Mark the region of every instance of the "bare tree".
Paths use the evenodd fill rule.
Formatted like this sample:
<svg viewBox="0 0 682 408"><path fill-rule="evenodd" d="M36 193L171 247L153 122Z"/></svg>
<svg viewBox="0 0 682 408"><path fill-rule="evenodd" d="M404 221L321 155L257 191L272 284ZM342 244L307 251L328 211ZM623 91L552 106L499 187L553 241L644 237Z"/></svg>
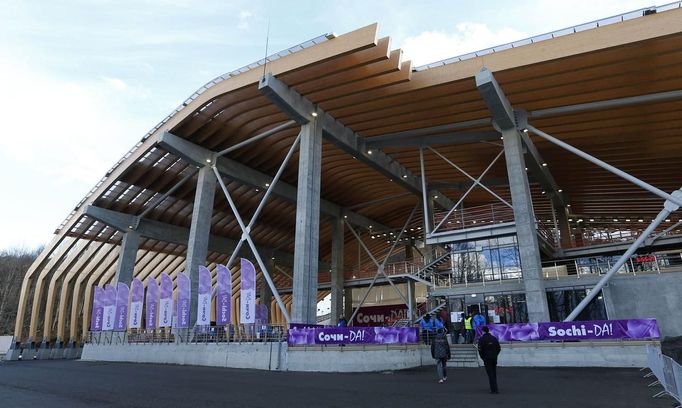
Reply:
<svg viewBox="0 0 682 408"><path fill-rule="evenodd" d="M14 324L16 316L22 281L26 272L39 253L41 249L34 250L20 249L13 249L0 251L0 334L11 334L14 329Z"/></svg>

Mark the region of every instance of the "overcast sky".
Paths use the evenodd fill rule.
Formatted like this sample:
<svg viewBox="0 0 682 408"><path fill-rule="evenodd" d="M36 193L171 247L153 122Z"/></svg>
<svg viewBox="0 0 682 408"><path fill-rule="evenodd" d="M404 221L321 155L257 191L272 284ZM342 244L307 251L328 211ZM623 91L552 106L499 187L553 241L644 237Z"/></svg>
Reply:
<svg viewBox="0 0 682 408"><path fill-rule="evenodd" d="M204 83L217 76L256 61L264 56L267 25L270 20L270 52L279 51L328 32L341 34L378 21L381 36L391 35L393 48L403 47L405 59L413 59L415 66L653 5L648 1L626 0L574 1L352 1L266 1L120 0L44 1L0 0L0 250L19 247L31 248L47 243L53 232L93 185L147 132Z"/></svg>

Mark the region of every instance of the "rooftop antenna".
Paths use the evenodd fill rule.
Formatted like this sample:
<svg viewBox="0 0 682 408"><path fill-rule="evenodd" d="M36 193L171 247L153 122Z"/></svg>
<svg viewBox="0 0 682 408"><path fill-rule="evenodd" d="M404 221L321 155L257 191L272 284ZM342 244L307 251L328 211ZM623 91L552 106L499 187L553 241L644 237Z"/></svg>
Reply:
<svg viewBox="0 0 682 408"><path fill-rule="evenodd" d="M265 77L266 71L268 52L269 39L270 23L270 19L268 19L267 29L266 36L265 52L263 68L263 78Z"/></svg>

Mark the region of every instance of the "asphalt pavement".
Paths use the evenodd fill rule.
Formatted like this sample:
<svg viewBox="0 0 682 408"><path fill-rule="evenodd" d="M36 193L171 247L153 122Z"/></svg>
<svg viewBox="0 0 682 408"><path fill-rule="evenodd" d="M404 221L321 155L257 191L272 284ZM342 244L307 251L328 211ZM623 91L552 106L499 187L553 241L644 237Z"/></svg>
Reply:
<svg viewBox="0 0 682 408"><path fill-rule="evenodd" d="M642 378L642 373L635 369L579 368L498 368L500 394L489 394L484 368L449 368L447 383L437 384L435 367L391 372L348 374L273 372L205 367L47 360L0 362L0 408L27 407L75 408L84 407L264 407L271 408L294 407L338 407L351 408L370 407L411 408L431 406L438 407L550 407L554 408L625 407L672 407L674 401L668 398L652 399L651 395L661 389L646 386L652 380Z"/></svg>

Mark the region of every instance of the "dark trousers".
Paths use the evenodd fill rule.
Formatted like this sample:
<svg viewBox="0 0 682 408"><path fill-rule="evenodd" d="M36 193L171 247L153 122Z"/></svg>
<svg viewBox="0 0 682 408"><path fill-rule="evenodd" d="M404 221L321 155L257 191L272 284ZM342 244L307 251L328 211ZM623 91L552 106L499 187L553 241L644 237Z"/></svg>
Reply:
<svg viewBox="0 0 682 408"><path fill-rule="evenodd" d="M490 388L491 392L498 392L496 372L497 359L484 359L484 364L485 368L489 381Z"/></svg>
<svg viewBox="0 0 682 408"><path fill-rule="evenodd" d="M447 362L447 358L438 358L436 364L437 368L437 372L438 378L442 380L443 379L448 376L447 375L447 368L446 366Z"/></svg>

